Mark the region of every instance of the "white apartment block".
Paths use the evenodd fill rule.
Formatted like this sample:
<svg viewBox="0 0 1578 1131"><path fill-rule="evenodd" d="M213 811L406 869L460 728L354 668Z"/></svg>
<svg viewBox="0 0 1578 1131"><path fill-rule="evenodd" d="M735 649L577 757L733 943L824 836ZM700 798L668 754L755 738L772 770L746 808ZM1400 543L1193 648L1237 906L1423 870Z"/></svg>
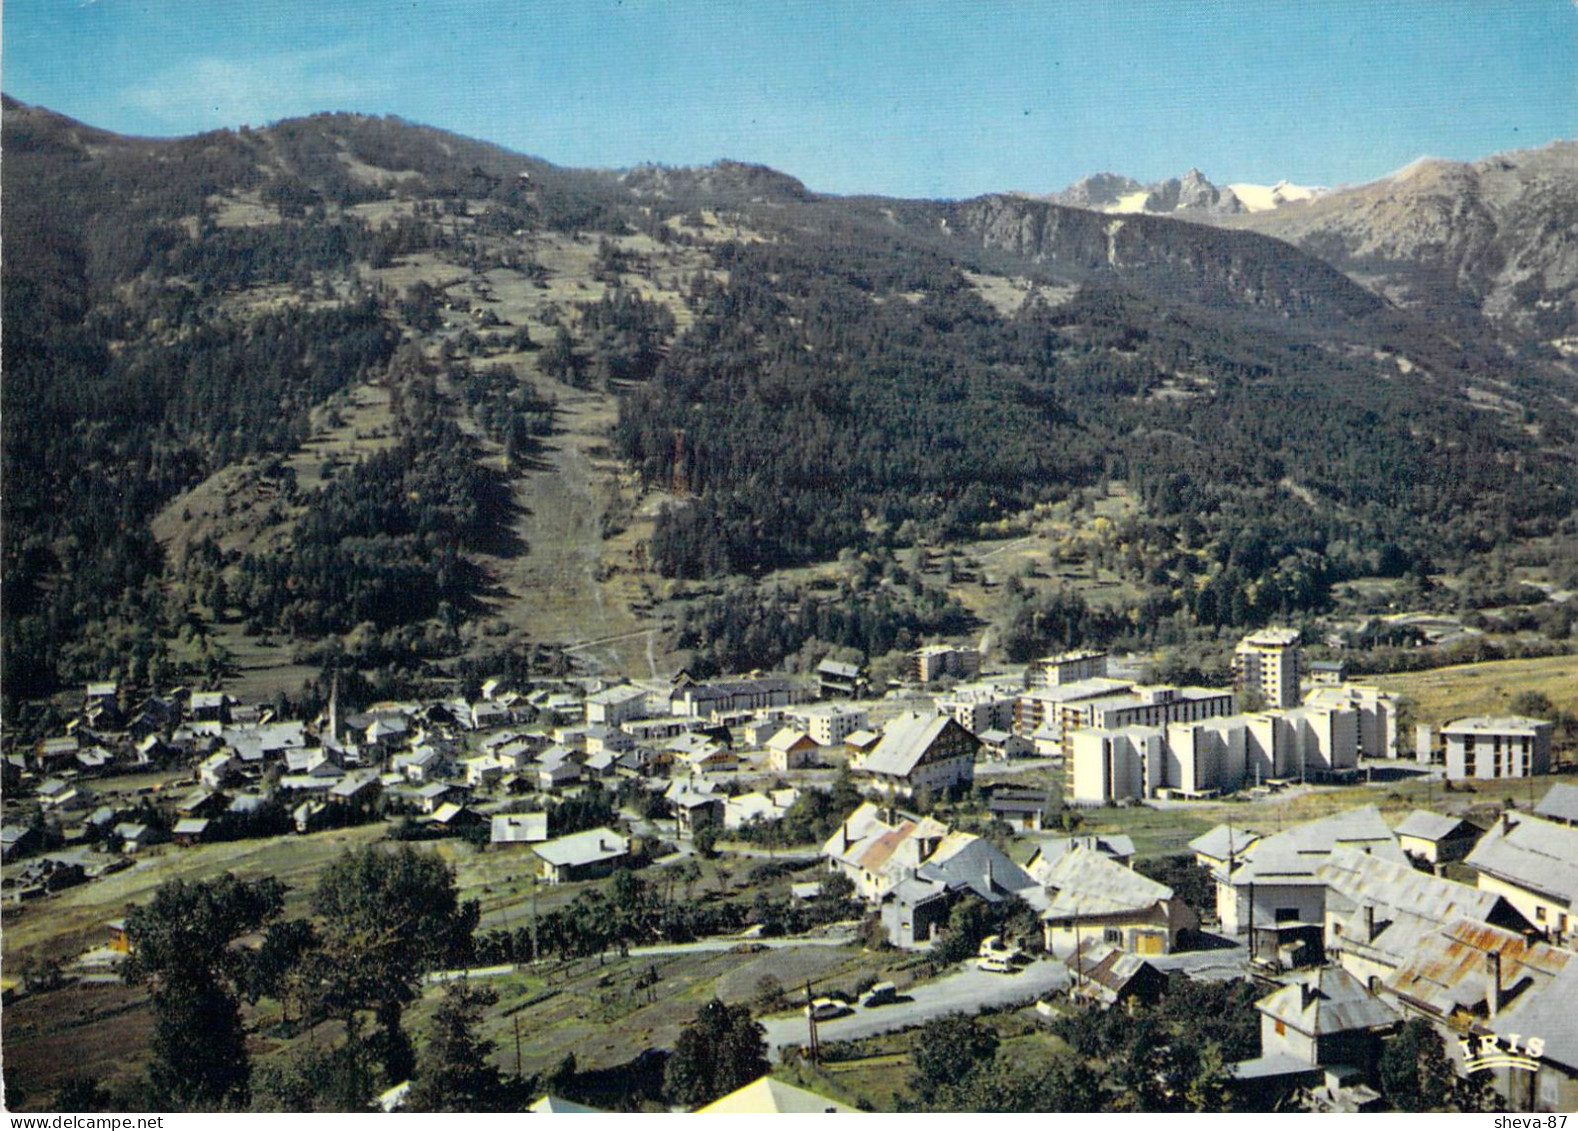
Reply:
<svg viewBox="0 0 1578 1131"><path fill-rule="evenodd" d="M837 704L825 704L816 706L800 708L787 712L787 717L799 723L810 737L820 746L840 745L851 734L869 727L869 716L867 711Z"/></svg>
<svg viewBox="0 0 1578 1131"><path fill-rule="evenodd" d="M1165 750L1164 771L1167 787L1187 796L1208 796L1241 786L1245 779L1246 746L1247 728L1243 716L1230 716L1201 722L1182 722L1169 724L1165 731Z"/></svg>
<svg viewBox="0 0 1578 1131"><path fill-rule="evenodd" d="M949 716L972 733L979 734L991 730L1013 730L1019 691L1012 685L984 681L976 683L959 685L934 702L938 712Z"/></svg>
<svg viewBox="0 0 1578 1131"><path fill-rule="evenodd" d="M1552 722L1521 716L1487 717L1481 716L1456 720L1443 727L1440 732L1445 749L1446 773L1449 779L1491 780L1526 777L1550 772Z"/></svg>
<svg viewBox="0 0 1578 1131"><path fill-rule="evenodd" d="M1051 687L1062 686L1108 675L1108 653L1096 651L1073 651L1039 659L1033 662L1027 670L1027 687Z"/></svg>
<svg viewBox="0 0 1578 1131"><path fill-rule="evenodd" d="M1358 744L1358 712L1344 708L1303 707L1283 713L1283 718L1296 730L1294 739L1297 761L1286 766L1286 777L1296 776L1301 780L1320 779L1351 774L1357 770Z"/></svg>
<svg viewBox="0 0 1578 1131"><path fill-rule="evenodd" d="M1177 688L1164 685L1136 686L1126 693L1062 703L1059 709L1059 719L1065 747L1064 757L1071 756L1070 736L1082 726L1112 730L1135 726L1161 727L1174 722L1190 722L1234 714L1237 709L1237 698L1233 692L1216 689L1194 688Z"/></svg>
<svg viewBox="0 0 1578 1131"><path fill-rule="evenodd" d="M649 714L647 690L631 685L622 685L598 692L588 697L585 706L585 721L590 724L617 727L632 719L644 718Z"/></svg>
<svg viewBox="0 0 1578 1131"><path fill-rule="evenodd" d="M1051 687L1029 689L1020 694L1014 708L1014 728L1019 734L1032 735L1046 727L1056 732L1060 741L1064 706L1086 700L1108 697L1132 691L1135 685L1130 681L1101 677L1097 677L1070 684Z"/></svg>
<svg viewBox="0 0 1578 1131"><path fill-rule="evenodd" d="M1304 705L1319 707L1344 707L1357 712L1358 750L1360 757L1394 759L1399 756L1397 725L1398 697L1372 686L1344 683L1337 686L1317 686L1306 695Z"/></svg>
<svg viewBox="0 0 1578 1131"><path fill-rule="evenodd" d="M1164 790L1185 796L1213 796L1271 779L1321 780L1353 774L1357 764L1357 712L1341 707L1304 707L1299 709L1120 727L1087 726L1066 734L1071 770L1067 795L1072 802L1091 804L1154 798Z"/></svg>
<svg viewBox="0 0 1578 1131"><path fill-rule="evenodd" d="M1068 763L1071 767L1069 797L1074 803L1098 804L1125 799L1137 799L1155 796L1158 784L1165 779L1165 732L1159 727L1136 726L1114 730L1083 729L1073 733L1070 743L1072 750Z"/></svg>
<svg viewBox="0 0 1578 1131"><path fill-rule="evenodd" d="M910 653L911 674L919 683L932 683L946 676L971 679L979 675L981 667L981 653L974 648L945 645L929 645Z"/></svg>
<svg viewBox="0 0 1578 1131"><path fill-rule="evenodd" d="M1259 693L1266 708L1291 708L1298 705L1300 696L1299 633L1295 628L1268 628L1243 637L1235 650L1234 659L1235 682L1240 694Z"/></svg>

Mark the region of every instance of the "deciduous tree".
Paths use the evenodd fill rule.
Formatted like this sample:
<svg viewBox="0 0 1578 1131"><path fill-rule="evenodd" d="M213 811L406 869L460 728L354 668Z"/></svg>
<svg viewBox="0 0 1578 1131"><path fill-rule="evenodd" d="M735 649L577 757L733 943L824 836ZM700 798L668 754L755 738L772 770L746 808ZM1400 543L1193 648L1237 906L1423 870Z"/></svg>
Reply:
<svg viewBox="0 0 1578 1131"><path fill-rule="evenodd" d="M437 858L406 846L392 853L372 847L342 856L324 875L314 895L313 908L323 921L330 982L324 1002L331 1013L347 1018L363 1008L375 1011L379 1029L372 1042L390 1084L407 1080L414 1065L409 1040L400 1027L404 1008L415 997L422 975L429 970L466 961L478 916L477 904L459 902L452 871Z"/></svg>
<svg viewBox="0 0 1578 1131"><path fill-rule="evenodd" d="M769 1070L764 1028L752 1018L747 1006L730 1006L715 998L701 1007L693 1024L681 1032L673 1054L665 1068L664 1091L672 1102L695 1106L702 1105L740 1088L765 1074Z"/></svg>
<svg viewBox="0 0 1578 1131"><path fill-rule="evenodd" d="M167 1110L204 1110L244 1105L249 1095L250 1068L238 1000L248 975L248 958L230 947L234 940L280 914L284 888L276 880L240 881L228 873L214 880L191 883L177 879L159 887L150 903L130 910L125 922L132 949L121 970L127 984L150 986L155 1018L149 1079L152 1100Z"/></svg>

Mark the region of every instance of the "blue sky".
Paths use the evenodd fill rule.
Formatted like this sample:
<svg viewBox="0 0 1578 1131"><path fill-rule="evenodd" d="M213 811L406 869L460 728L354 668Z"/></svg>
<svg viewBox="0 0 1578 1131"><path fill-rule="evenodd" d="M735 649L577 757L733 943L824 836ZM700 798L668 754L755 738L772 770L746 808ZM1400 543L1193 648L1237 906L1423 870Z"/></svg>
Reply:
<svg viewBox="0 0 1578 1131"><path fill-rule="evenodd" d="M1108 169L1151 181L1199 166L1212 180L1336 184L1372 180L1422 155L1467 159L1578 135L1578 7L1573 0L1152 0L1148 2L1057 0L721 0L6 0L0 82L8 94L119 132L166 136L328 110L392 113L570 165L695 164L726 157L770 164L825 192L958 197L999 190L1055 191L1084 174Z"/></svg>

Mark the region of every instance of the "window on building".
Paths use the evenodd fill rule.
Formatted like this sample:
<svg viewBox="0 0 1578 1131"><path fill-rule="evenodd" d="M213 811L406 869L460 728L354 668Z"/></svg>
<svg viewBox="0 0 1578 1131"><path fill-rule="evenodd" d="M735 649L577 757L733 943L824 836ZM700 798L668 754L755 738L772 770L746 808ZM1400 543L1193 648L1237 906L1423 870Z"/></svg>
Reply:
<svg viewBox="0 0 1578 1131"><path fill-rule="evenodd" d="M1103 932L1103 941L1110 944L1122 946L1122 932L1121 928L1113 927L1106 927Z"/></svg>
<svg viewBox="0 0 1578 1131"><path fill-rule="evenodd" d="M1540 922L1546 921L1546 908L1542 905L1536 907L1536 920Z"/></svg>
<svg viewBox="0 0 1578 1131"><path fill-rule="evenodd" d="M1300 918L1298 908L1277 908L1274 913L1274 919L1276 923L1293 922L1297 922Z"/></svg>

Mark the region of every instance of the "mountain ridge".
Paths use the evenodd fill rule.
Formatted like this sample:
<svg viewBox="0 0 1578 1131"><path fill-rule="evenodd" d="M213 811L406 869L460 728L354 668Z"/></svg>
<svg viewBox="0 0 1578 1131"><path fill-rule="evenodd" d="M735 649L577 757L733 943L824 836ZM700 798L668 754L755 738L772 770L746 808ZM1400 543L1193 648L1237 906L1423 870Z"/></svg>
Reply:
<svg viewBox="0 0 1578 1131"><path fill-rule="evenodd" d="M976 540L1116 480L1135 500L1129 585L1144 597L1122 623L1240 624L1325 607L1334 584L1372 569L1481 553L1493 535L1547 534L1570 509L1573 379L1469 309L1444 329L1431 306L1400 306L1306 250L1263 233L1151 215L1112 215L1004 193L959 202L825 196L768 167L726 161L692 169L572 170L398 119L328 114L180 139L126 139L8 100L4 127L5 413L7 695L103 674L108 665L222 664L209 632L255 654L266 635L307 660L356 666L456 664L499 645L633 640L640 672L656 671L655 652L702 648L726 669L775 663L814 634L866 653L964 621L935 587L850 592L848 614L807 603L769 627L742 628L723 607L701 619L655 611L686 582L748 581L852 554L886 562L898 548ZM225 469L241 467L247 496L225 491ZM105 496L104 482L135 483L137 491Z"/></svg>

